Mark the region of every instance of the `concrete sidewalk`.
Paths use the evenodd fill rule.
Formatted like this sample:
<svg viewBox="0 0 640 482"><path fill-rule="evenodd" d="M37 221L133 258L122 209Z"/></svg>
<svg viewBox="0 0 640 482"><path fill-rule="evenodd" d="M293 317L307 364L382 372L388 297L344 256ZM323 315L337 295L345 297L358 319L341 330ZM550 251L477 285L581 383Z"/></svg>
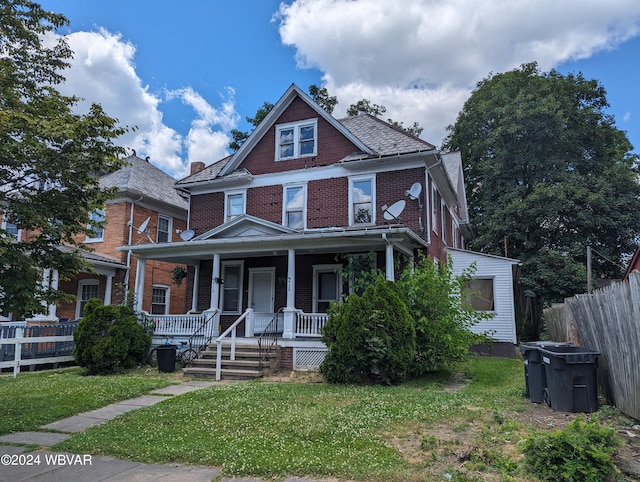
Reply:
<svg viewBox="0 0 640 482"><path fill-rule="evenodd" d="M56 430L60 432L23 432L0 436L0 482L36 481L47 482L79 482L116 481L149 482L159 480L163 482L212 482L262 482L260 478L224 478L218 468L172 464L148 464L102 456L95 456L87 454L68 454L48 451L46 449L88 428L102 423L126 412L158 403L170 396L175 396L214 385L220 382L190 381L155 390L144 396L120 402L95 410L57 421L40 427L44 430ZM288 477L283 482L324 482L318 479ZM39 450L26 452L26 445L40 447Z"/></svg>
<svg viewBox="0 0 640 482"><path fill-rule="evenodd" d="M0 482L33 481L57 482L114 481L145 481L160 480L164 482L181 481L208 482L220 476L221 472L217 468L189 466L174 464L146 464L100 456L53 453L46 449L88 428L105 422L123 413L163 401L169 396L175 396L216 384L214 382L190 381L152 391L150 395L120 402L95 410L54 422L40 427L44 430L56 430L65 433L41 432L23 432L0 436ZM24 445L39 446L41 450L26 452Z"/></svg>

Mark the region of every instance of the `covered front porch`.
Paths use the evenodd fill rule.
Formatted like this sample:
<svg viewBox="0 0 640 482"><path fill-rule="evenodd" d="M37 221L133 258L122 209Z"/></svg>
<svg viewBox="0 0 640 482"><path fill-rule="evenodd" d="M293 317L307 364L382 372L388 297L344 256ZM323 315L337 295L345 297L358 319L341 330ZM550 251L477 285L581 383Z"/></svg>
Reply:
<svg viewBox="0 0 640 482"><path fill-rule="evenodd" d="M188 241L121 247L138 258L134 298L141 311L146 259L153 259L188 265L187 290L191 306L185 307L186 315L149 314L156 320L155 343L170 337L177 341L188 337L192 328L191 318L214 312L213 340L233 328L233 336L242 338L243 342L256 343L266 332L277 336L279 345L322 347L320 340L331 302L340 300L352 290L352 281L345 270L348 260L359 257L373 263L369 268L383 271L388 279L395 280L397 263L412 264L416 250L427 248L426 241L402 225L376 226L361 228L333 228L299 231L243 214L221 226Z"/></svg>

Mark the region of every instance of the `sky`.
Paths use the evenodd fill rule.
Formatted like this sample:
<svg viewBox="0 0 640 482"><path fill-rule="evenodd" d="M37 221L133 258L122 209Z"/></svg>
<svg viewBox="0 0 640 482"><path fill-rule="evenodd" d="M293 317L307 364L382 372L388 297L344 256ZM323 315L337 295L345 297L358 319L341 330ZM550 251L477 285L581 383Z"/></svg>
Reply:
<svg viewBox="0 0 640 482"><path fill-rule="evenodd" d="M60 91L85 99L75 107L80 114L92 103L100 103L108 114L132 129L117 141L177 179L188 176L190 162L200 161L208 165L227 155L231 129L252 130L245 117L252 117L265 101L275 103L293 82L306 91L311 84L325 87L340 101L333 113L338 118L345 116L348 106L364 98L387 108L384 117L425 128L421 138L439 147L477 83L490 75L515 69L534 60L545 73L553 68L564 74L582 72L586 78L599 80L606 90L610 109L619 129L626 131L636 153L640 153L640 2L635 0L262 0L40 0L45 9L66 15L71 24L56 33L65 36L75 55Z"/></svg>

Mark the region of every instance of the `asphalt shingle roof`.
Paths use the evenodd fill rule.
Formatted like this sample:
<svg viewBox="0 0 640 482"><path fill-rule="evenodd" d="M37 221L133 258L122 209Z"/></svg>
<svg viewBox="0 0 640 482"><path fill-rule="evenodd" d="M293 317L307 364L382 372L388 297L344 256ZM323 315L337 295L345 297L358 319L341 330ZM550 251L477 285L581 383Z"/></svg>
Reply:
<svg viewBox="0 0 640 482"><path fill-rule="evenodd" d="M181 208L186 209L188 204L186 200L178 194L175 188L176 180L149 162L134 155L126 158L128 165L113 173L100 177L100 187L107 188L117 187L120 192L131 192L141 194L158 201Z"/></svg>
<svg viewBox="0 0 640 482"><path fill-rule="evenodd" d="M430 150L436 149L433 145L416 137L373 116L368 114L360 114L360 115L343 118L338 120L341 124L357 137L374 152L379 155L383 156Z"/></svg>

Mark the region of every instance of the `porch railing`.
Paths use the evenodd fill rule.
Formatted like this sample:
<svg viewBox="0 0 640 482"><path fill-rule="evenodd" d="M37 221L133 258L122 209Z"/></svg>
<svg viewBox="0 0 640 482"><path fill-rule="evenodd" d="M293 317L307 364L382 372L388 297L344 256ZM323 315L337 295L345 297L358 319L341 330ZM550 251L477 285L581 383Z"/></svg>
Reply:
<svg viewBox="0 0 640 482"><path fill-rule="evenodd" d="M200 325L196 329L189 339L189 347L195 350L198 354L207 347L217 332L216 327L217 314L220 310L216 309L213 311L208 311L203 313L204 319Z"/></svg>
<svg viewBox="0 0 640 482"><path fill-rule="evenodd" d="M296 319L295 335L303 337L321 337L321 331L328 318L328 315L323 313L310 313L298 312Z"/></svg>
<svg viewBox="0 0 640 482"><path fill-rule="evenodd" d="M182 335L192 335L207 319L207 311L200 314L186 314L164 315L153 315L146 313L144 315L148 323L153 323L154 327L154 335L165 335L169 336Z"/></svg>
<svg viewBox="0 0 640 482"><path fill-rule="evenodd" d="M222 345L223 341L226 337L230 336L231 340L230 355L230 360L235 360L236 338L238 325L249 317L253 316L253 310L249 307L240 317L215 340L216 346L216 379L218 382L221 378Z"/></svg>
<svg viewBox="0 0 640 482"><path fill-rule="evenodd" d="M279 331L279 321L283 310L281 307L274 315L272 319L262 332L258 338L259 358L259 367L262 368L264 359L265 357L277 343Z"/></svg>

